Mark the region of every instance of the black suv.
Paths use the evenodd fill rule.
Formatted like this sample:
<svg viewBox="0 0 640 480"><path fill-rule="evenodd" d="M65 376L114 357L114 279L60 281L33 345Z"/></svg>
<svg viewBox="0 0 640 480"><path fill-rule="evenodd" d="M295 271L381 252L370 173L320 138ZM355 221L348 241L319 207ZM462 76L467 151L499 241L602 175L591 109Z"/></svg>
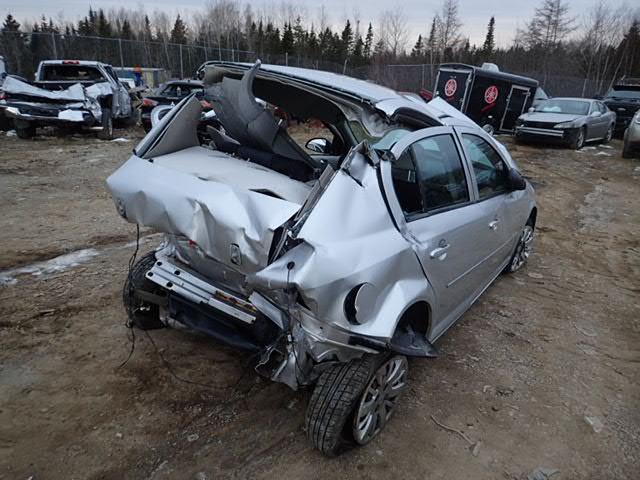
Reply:
<svg viewBox="0 0 640 480"><path fill-rule="evenodd" d="M622 135L629 124L636 111L640 108L640 79L623 79L609 90L603 100L610 110L616 113L615 134Z"/></svg>

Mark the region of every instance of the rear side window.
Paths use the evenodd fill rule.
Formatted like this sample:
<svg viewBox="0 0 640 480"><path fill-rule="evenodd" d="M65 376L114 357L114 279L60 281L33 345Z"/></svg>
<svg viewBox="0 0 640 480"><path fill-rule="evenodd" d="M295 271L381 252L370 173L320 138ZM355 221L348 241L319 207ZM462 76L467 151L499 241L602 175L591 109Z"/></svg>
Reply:
<svg viewBox="0 0 640 480"><path fill-rule="evenodd" d="M462 136L464 145L472 164L475 173L476 181L480 199L485 199L504 192L508 191L508 168L500 156L487 141L475 135L463 134Z"/></svg>
<svg viewBox="0 0 640 480"><path fill-rule="evenodd" d="M430 213L455 206L469 201L468 187L460 156L451 135L445 134L431 137L420 140L408 147L398 160L392 167L394 186L399 201L406 216L424 213Z"/></svg>
<svg viewBox="0 0 640 480"><path fill-rule="evenodd" d="M87 81L98 81L104 78L100 71L96 67L77 65L46 65L42 67L41 76L41 80L46 81L74 81L78 82Z"/></svg>

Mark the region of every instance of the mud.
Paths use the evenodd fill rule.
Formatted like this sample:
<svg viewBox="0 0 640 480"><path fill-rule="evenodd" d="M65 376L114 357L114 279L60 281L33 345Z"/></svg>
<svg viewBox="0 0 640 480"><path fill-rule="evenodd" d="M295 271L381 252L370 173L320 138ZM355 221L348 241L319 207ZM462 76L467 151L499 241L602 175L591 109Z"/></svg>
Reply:
<svg viewBox="0 0 640 480"><path fill-rule="evenodd" d="M117 133L128 141L104 142L90 137L68 138L39 137L31 142L0 134L0 272L13 279L0 286L0 479L140 479L285 478L524 479L538 466L560 470L552 479L634 479L640 462L640 176L634 163L620 158L621 142L578 152L512 144L508 137L501 137L537 188L539 210L535 253L526 269L511 276L502 276L438 343L440 359L410 361L410 388L384 433L367 447L354 450L336 459L327 459L309 447L303 431L304 411L310 392L293 392L283 385L268 383L246 367L248 358L206 338L170 330L136 332L134 353L124 366L132 344L120 298L122 285L136 229L119 218L104 187L104 178L125 160L142 133ZM141 253L153 247L158 237L143 229ZM433 420L462 432L471 442L441 427ZM41 263L69 253L51 269ZM91 248L78 262L74 255Z"/></svg>

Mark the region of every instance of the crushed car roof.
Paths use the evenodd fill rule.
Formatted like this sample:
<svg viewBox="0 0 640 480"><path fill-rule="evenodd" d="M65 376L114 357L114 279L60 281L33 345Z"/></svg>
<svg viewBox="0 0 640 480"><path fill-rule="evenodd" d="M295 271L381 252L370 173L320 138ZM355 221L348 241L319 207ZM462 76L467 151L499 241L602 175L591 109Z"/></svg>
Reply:
<svg viewBox="0 0 640 480"><path fill-rule="evenodd" d="M447 125L461 124L459 115L451 115L450 109L440 108L440 104L428 104L414 95L400 93L390 88L367 81L327 71L275 65L261 64L258 75L285 78L333 93L337 93L370 105L390 116L400 109L409 109L431 118L436 124ZM230 70L245 71L255 65L251 63L212 61L204 63L198 70L199 74L209 67L217 67ZM466 120L470 121L465 116L461 123L468 124Z"/></svg>

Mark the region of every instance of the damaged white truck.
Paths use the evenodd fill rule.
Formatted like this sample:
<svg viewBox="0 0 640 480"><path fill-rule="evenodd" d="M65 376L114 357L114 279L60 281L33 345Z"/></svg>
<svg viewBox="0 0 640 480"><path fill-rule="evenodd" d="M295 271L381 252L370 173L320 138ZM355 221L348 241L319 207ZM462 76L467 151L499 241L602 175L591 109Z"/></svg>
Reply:
<svg viewBox="0 0 640 480"><path fill-rule="evenodd" d="M213 62L201 66L209 97L222 128L210 130L209 142L201 145L197 132L202 106L192 95L169 112L137 146L132 157L106 180L119 214L129 221L167 233L161 245L130 269L124 289L124 302L132 324L138 328L185 327L255 353L257 372L294 389L315 385L306 416L306 433L314 446L331 456L349 446L367 444L387 423L408 380L408 357L437 357L436 340L458 319L501 272L519 270L530 256L537 211L532 186L523 178L505 148L459 112L439 100L426 104L419 98L360 80L326 72L277 66ZM304 149L293 140L282 122L271 113L272 105L296 118L322 122L333 138L312 138Z"/></svg>
<svg viewBox="0 0 640 480"><path fill-rule="evenodd" d="M125 86L120 82L111 66L100 62L72 60L49 60L40 62L35 75L35 82L29 83L8 75L0 89L0 108L8 118L12 118L18 137L26 139L34 137L38 127L53 126L65 133L80 130L95 130L101 139L111 139L113 135L114 120L131 121L134 117L134 112L129 94Z"/></svg>

